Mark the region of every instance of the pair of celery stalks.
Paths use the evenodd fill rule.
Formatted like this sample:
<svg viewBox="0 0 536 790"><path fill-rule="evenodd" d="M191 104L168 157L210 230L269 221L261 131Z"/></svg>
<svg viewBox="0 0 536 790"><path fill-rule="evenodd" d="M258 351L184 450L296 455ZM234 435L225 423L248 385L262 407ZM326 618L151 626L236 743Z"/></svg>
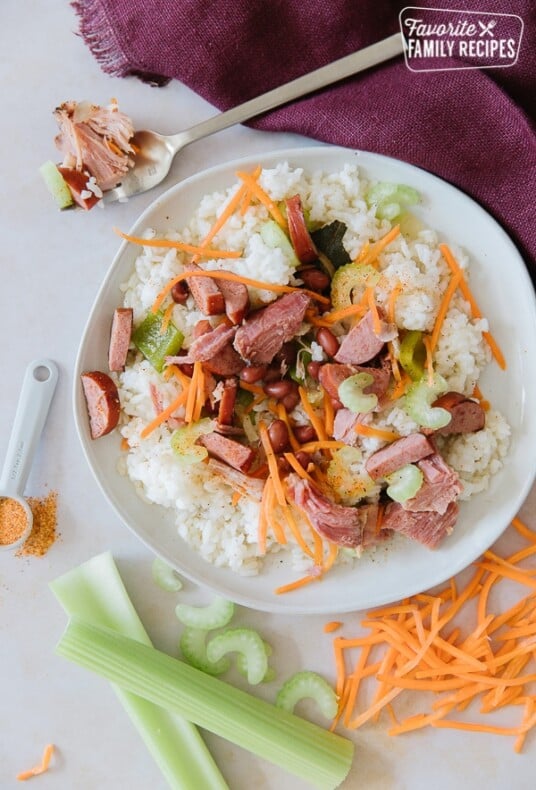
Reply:
<svg viewBox="0 0 536 790"><path fill-rule="evenodd" d="M117 694L171 788L179 790L224 790L227 785L194 725L200 726L283 768L323 790L338 787L350 770L354 748L350 741L251 695L153 648L130 599L111 555L105 552L63 576L51 584L53 592L71 619L57 647L58 654L110 680Z"/></svg>

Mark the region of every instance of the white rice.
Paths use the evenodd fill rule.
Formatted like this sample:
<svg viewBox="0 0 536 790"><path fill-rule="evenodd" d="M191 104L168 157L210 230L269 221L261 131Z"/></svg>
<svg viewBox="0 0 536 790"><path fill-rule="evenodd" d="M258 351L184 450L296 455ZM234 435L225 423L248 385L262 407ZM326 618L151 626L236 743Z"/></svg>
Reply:
<svg viewBox="0 0 536 790"><path fill-rule="evenodd" d="M139 354L118 379L124 418L121 431L130 448L119 464L145 500L174 510L178 534L207 561L247 575L257 573L262 565L257 542L258 504L244 496L232 505L232 488L211 474L204 463L181 469L170 446L171 428L163 424L142 441L139 433L155 416L150 386L156 387L166 406L176 395L174 384L165 382ZM348 225L343 244L353 260L367 243L383 237L391 227L388 221L375 218L375 209L368 207L364 197L369 186L361 177L356 166L347 165L338 173L307 173L284 162L272 169L263 170L259 182L273 200L279 201L299 193L311 221L326 224L336 219ZM395 318L398 328L431 331L442 296L451 276L440 254L436 232L422 228L412 240L400 234L379 259L383 278L376 290L377 303L386 308L389 293L398 281L405 289L396 301ZM281 249L268 247L259 233L269 216L266 207L254 203L243 216L237 211L210 243L213 248L244 250L243 258L204 261L204 268L229 270L251 278L277 284L295 283L293 260ZM490 351L481 334L489 328L485 319L472 320L469 306L461 296L453 297L442 327L434 357L436 370L446 379L449 388L470 395L484 367L490 360ZM490 477L500 469L508 449L510 428L497 411L489 411L484 431L441 439L441 448L447 461L459 474L464 487L462 500L488 488ZM143 320L163 285L183 270L184 255L177 251L144 246L129 280L123 285L124 305L133 308L135 326ZM187 226L167 237L193 244L200 243L237 187L205 196ZM365 422L405 436L419 428L405 413L402 398L395 406L367 417ZM185 337L184 347L190 346L193 326L203 317L190 296L185 306L175 305L171 319ZM283 549L267 535L267 552L283 551L288 563L298 569L310 568L310 561L290 539L289 548ZM362 438L362 467L355 470L367 480L363 462L384 443L376 438ZM276 298L274 292L251 289L252 300L260 304ZM297 425L309 422L300 405L291 414ZM469 261L462 249L453 248L461 267L466 269ZM313 360L326 359L319 344L313 343ZM250 439L257 436L252 420L245 427ZM154 231L147 229L146 238L154 237Z"/></svg>

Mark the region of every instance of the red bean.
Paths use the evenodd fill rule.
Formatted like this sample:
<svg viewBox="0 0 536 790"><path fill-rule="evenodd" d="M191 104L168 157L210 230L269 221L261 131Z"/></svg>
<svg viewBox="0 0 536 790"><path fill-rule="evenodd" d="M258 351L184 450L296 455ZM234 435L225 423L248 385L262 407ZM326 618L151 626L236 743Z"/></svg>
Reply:
<svg viewBox="0 0 536 790"><path fill-rule="evenodd" d="M280 453L287 449L289 441L289 434L287 426L283 420L277 419L272 422L268 428L268 433L271 445L275 453Z"/></svg>
<svg viewBox="0 0 536 790"><path fill-rule="evenodd" d="M294 455L299 464L306 470L308 465L310 461L310 457L309 454L303 451L299 451Z"/></svg>
<svg viewBox="0 0 536 790"><path fill-rule="evenodd" d="M319 268L313 267L309 267L298 270L297 275L304 283L307 289L317 292L323 292L330 284L330 278L328 274Z"/></svg>
<svg viewBox="0 0 536 790"><path fill-rule="evenodd" d="M281 402L287 412L291 412L298 404L300 401L300 397L296 386L296 390L292 390L288 395L281 399Z"/></svg>
<svg viewBox="0 0 536 790"><path fill-rule="evenodd" d="M280 380L282 375L280 365L276 363L275 365L273 364L267 369L263 378L266 383L272 382Z"/></svg>
<svg viewBox="0 0 536 790"><path fill-rule="evenodd" d="M321 367L321 363L314 361L308 363L306 370L309 376L315 380L318 380L319 372Z"/></svg>
<svg viewBox="0 0 536 790"><path fill-rule="evenodd" d="M247 383L251 383L252 384L264 378L267 370L266 366L250 366L243 369L240 374L240 378Z"/></svg>
<svg viewBox="0 0 536 790"><path fill-rule="evenodd" d="M334 357L340 347L337 339L333 333L326 327L321 327L317 333L316 339L328 356Z"/></svg>
<svg viewBox="0 0 536 790"><path fill-rule="evenodd" d="M293 432L297 440L302 444L313 441L317 440L317 435L315 430L312 426L308 425L304 425L302 426L298 426L293 429Z"/></svg>
<svg viewBox="0 0 536 790"><path fill-rule="evenodd" d="M291 471L291 467L286 458L281 456L277 458L277 462L278 468L280 473L286 475Z"/></svg>
<svg viewBox="0 0 536 790"><path fill-rule="evenodd" d="M185 363L187 364L179 364L178 366L179 368L183 373L191 378L193 375L194 368L193 364Z"/></svg>
<svg viewBox="0 0 536 790"><path fill-rule="evenodd" d="M293 388L291 380L285 379L281 379L277 381L270 381L264 385L263 389L266 394L279 400L290 394Z"/></svg>
<svg viewBox="0 0 536 790"><path fill-rule="evenodd" d="M171 290L171 298L175 303L183 305L187 300L189 293L186 283L182 281L175 283L175 284Z"/></svg>
<svg viewBox="0 0 536 790"><path fill-rule="evenodd" d="M286 363L287 367L291 366L296 362L298 350L297 346L294 342L290 342L284 344L280 350L275 356L274 361L278 363Z"/></svg>

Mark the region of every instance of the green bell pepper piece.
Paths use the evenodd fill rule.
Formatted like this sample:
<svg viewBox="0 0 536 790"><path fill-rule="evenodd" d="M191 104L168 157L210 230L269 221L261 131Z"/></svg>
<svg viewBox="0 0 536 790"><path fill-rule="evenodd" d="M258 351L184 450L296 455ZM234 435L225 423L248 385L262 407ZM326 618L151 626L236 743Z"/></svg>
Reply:
<svg viewBox="0 0 536 790"><path fill-rule="evenodd" d="M160 374L163 370L166 356L173 356L179 351L184 340L183 334L170 321L165 332L161 332L164 314L161 310L156 313L149 312L145 319L134 331L132 337L134 344Z"/></svg>

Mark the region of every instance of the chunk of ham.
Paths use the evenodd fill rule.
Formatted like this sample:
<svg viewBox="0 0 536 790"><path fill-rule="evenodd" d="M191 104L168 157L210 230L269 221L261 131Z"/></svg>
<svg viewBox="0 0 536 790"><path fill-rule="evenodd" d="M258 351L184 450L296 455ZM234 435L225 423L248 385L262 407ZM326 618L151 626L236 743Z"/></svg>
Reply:
<svg viewBox="0 0 536 790"><path fill-rule="evenodd" d="M218 279L217 284L224 297L225 305L225 312L227 316L233 324L237 325L241 323L249 309L249 293L247 287L242 283L222 279Z"/></svg>
<svg viewBox="0 0 536 790"><path fill-rule="evenodd" d="M208 450L209 454L224 462L233 468L241 472L247 472L251 466L255 457L255 453L252 448L243 445L236 441L218 433L208 433L198 438L197 444L201 444Z"/></svg>
<svg viewBox="0 0 536 790"><path fill-rule="evenodd" d="M193 277L185 279L196 304L197 308L206 315L219 315L225 313L225 302L223 294L218 285L215 279L204 277ZM199 271L202 269L193 262L185 265L186 271Z"/></svg>
<svg viewBox="0 0 536 790"><path fill-rule="evenodd" d="M220 352L207 361L203 363L204 370L216 375L227 376L238 375L244 367L244 362L240 356L230 344Z"/></svg>
<svg viewBox="0 0 536 790"><path fill-rule="evenodd" d="M58 150L62 153L65 165L78 171L88 171L95 179L98 186L104 191L115 187L121 180L123 176L134 163L132 156L133 150L130 144L134 131L131 120L113 104L105 108L85 102L79 103L70 100L56 108L54 115L61 131L55 139Z"/></svg>
<svg viewBox="0 0 536 790"><path fill-rule="evenodd" d="M451 503L456 500L463 489L457 474L444 460L437 452L416 463L422 472L424 477L422 486L414 497L401 504L405 510L414 512L433 511L442 515L447 511Z"/></svg>
<svg viewBox="0 0 536 790"><path fill-rule="evenodd" d="M286 479L288 493L295 503L297 507L304 511L314 529L323 537L331 542L344 547L356 548L363 544L363 536L368 523L376 525L377 515L377 505L362 505L355 507L344 506L334 502L326 496L307 480L302 479L292 472Z"/></svg>
<svg viewBox="0 0 536 790"><path fill-rule="evenodd" d="M341 441L350 446L356 446L359 439L358 435L355 430L355 428L360 419L360 415L353 412L345 408L340 408L335 413L333 424L333 438L337 441Z"/></svg>
<svg viewBox="0 0 536 790"><path fill-rule="evenodd" d="M343 338L338 351L334 358L336 362L347 364L354 364L359 365L369 361L381 351L385 343L394 339L398 334L397 326L381 321L381 330L376 334L374 329L373 313L369 310L357 325L351 328L348 334Z"/></svg>
<svg viewBox="0 0 536 790"><path fill-rule="evenodd" d="M243 359L254 365L269 364L284 344L294 338L299 329L310 301L307 295L299 291L295 291L285 295L267 306L253 313L237 330L233 346Z"/></svg>
<svg viewBox="0 0 536 790"><path fill-rule="evenodd" d="M232 426L234 411L238 388L237 378L227 378L223 384L221 398L219 402L218 423L222 426Z"/></svg>
<svg viewBox="0 0 536 790"><path fill-rule="evenodd" d="M193 340L186 355L178 356L170 356L166 357L167 364L191 364L197 361L204 362L210 360L222 351L232 340L236 331L236 327L229 327L225 324L220 324L215 328L201 334Z"/></svg>
<svg viewBox="0 0 536 790"><path fill-rule="evenodd" d="M451 501L443 513L428 511L415 512L406 510L401 504L393 502L387 506L382 522L382 531L388 529L405 535L431 549L436 548L446 536L452 532L457 520L459 509L456 501Z"/></svg>
<svg viewBox="0 0 536 790"><path fill-rule="evenodd" d="M264 486L264 481L248 476L224 463L213 458L209 458L208 467L211 472L220 477L234 489L240 493L256 501L260 502L262 498L262 494Z"/></svg>
<svg viewBox="0 0 536 790"><path fill-rule="evenodd" d="M407 464L415 463L435 452L435 446L427 437L420 433L413 433L406 437L401 438L372 454L365 463L366 472L374 479L380 479L396 471Z"/></svg>

